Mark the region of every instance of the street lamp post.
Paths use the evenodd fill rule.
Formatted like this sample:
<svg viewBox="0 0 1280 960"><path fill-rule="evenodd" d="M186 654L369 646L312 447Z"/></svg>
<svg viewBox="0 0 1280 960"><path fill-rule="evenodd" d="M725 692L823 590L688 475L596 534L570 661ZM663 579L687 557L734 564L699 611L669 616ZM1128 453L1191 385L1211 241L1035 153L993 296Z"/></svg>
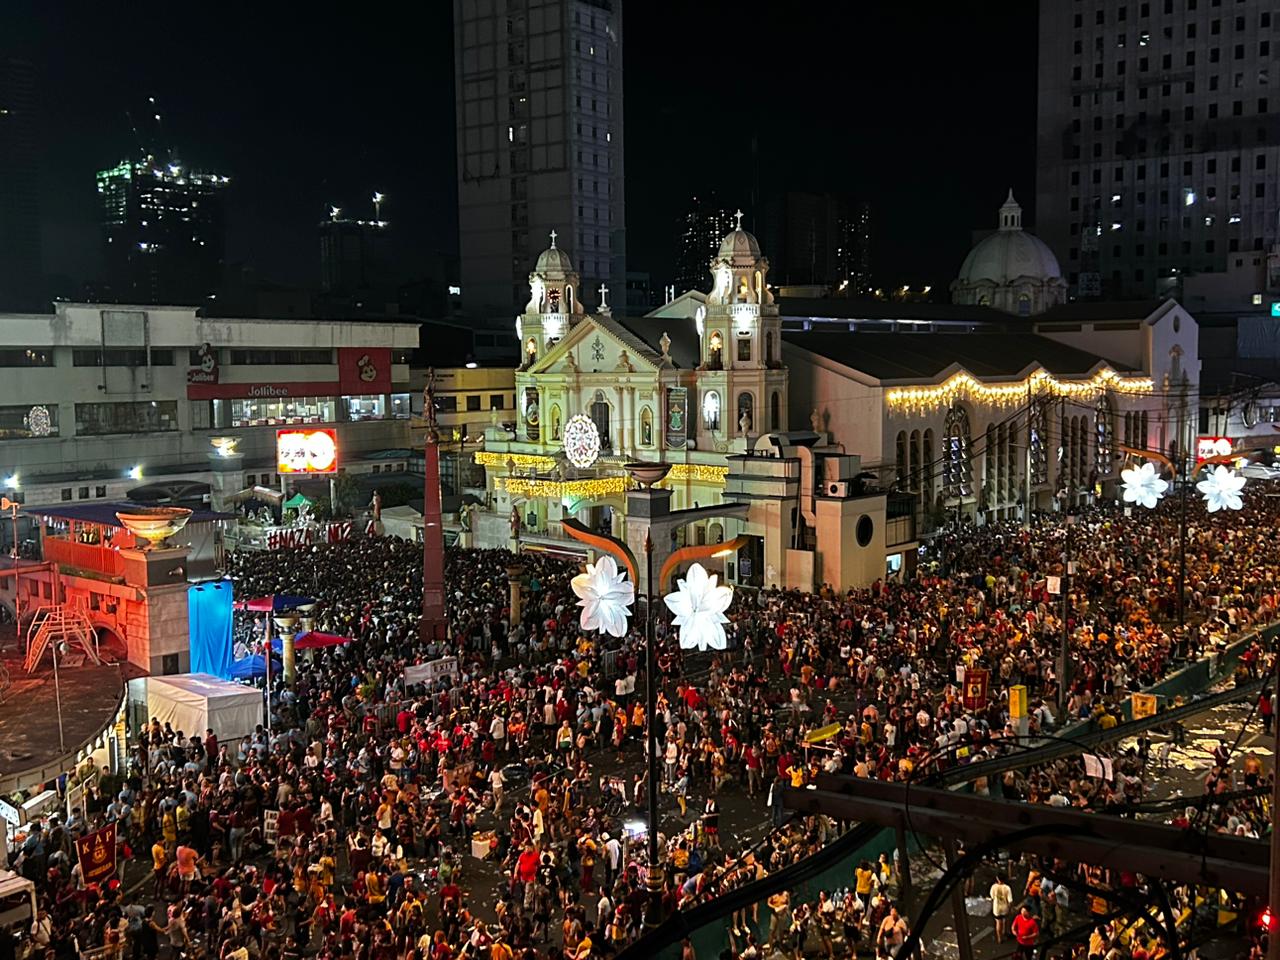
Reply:
<svg viewBox="0 0 1280 960"><path fill-rule="evenodd" d="M0 501L0 510L8 511L12 522L13 538L12 556L14 567L14 597L15 621L19 635L21 634L21 611L20 574L20 553L18 527L18 512L21 505L7 497L2 497Z"/></svg>
<svg viewBox="0 0 1280 960"><path fill-rule="evenodd" d="M62 706L60 692L59 667L59 660L61 641L56 641L50 644L53 666L53 671L55 691L55 698L58 726L60 752L65 753L65 743Z"/></svg>

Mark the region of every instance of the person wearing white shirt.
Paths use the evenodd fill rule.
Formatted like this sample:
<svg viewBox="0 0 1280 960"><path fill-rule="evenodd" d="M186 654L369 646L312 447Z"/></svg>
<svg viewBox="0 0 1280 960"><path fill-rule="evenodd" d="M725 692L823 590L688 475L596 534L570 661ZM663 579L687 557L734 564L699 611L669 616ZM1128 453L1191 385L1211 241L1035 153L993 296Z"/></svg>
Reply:
<svg viewBox="0 0 1280 960"><path fill-rule="evenodd" d="M996 880L991 887L989 893L992 904L996 940L997 944L1003 943L1007 931L1013 895L1011 889L1001 876L997 876Z"/></svg>
<svg viewBox="0 0 1280 960"><path fill-rule="evenodd" d="M495 815L499 812L503 796L503 792L505 783L505 778L500 768L495 766L489 777L490 787L494 800L494 811Z"/></svg>

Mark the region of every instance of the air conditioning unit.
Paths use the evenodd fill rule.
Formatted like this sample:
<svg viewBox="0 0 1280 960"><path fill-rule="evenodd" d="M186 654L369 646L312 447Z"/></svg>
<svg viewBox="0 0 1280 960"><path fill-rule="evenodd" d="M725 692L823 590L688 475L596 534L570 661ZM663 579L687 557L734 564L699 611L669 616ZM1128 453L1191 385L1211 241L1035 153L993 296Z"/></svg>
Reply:
<svg viewBox="0 0 1280 960"><path fill-rule="evenodd" d="M844 498L850 496L850 485L848 481L832 481L825 484L826 495L830 497L839 497Z"/></svg>

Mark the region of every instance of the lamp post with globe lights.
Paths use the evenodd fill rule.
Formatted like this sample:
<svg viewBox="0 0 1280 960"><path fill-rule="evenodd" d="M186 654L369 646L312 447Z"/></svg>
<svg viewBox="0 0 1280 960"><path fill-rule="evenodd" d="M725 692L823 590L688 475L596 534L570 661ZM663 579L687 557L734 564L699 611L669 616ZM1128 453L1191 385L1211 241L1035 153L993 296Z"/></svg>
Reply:
<svg viewBox="0 0 1280 960"><path fill-rule="evenodd" d="M682 563L694 563L678 592L664 599L675 613L682 646L724 646L723 613L733 596L730 588L716 583L696 561L729 555L749 543L748 538L738 537L726 543L690 546L673 552L663 563L656 581L653 574L654 546L650 529L646 528L643 544L645 559L645 660L647 815L647 856L649 900L644 923L652 928L661 921L664 880L658 841L660 819L658 813L658 754L656 718L658 688L653 609L656 596L661 595L670 574ZM638 573L635 555L627 544L612 536L591 531L578 520L561 520L565 534L605 554L571 582L574 591L580 598L582 628L621 637L626 634ZM646 492L663 479L671 467L665 463L639 462L625 465L631 480ZM706 641L707 633L719 630L719 640Z"/></svg>

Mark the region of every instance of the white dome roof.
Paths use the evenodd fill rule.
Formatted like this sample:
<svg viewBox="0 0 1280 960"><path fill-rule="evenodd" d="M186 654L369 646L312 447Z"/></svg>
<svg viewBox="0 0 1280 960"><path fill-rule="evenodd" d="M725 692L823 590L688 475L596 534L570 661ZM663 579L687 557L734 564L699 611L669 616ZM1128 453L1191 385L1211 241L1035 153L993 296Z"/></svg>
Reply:
<svg viewBox="0 0 1280 960"><path fill-rule="evenodd" d="M1000 210L1000 227L996 232L983 239L970 250L959 271L958 282L964 284L987 282L1003 285L1024 277L1042 280L1061 279L1061 271L1058 261L1049 246L1021 228L1021 210L1011 192Z"/></svg>
<svg viewBox="0 0 1280 960"><path fill-rule="evenodd" d="M572 261L566 252L555 246L556 233L551 231L551 246L542 252L536 261L535 272L544 276L553 275L562 276L574 272Z"/></svg>
<svg viewBox="0 0 1280 960"><path fill-rule="evenodd" d="M739 227L725 237L722 242L719 249L719 257L727 259L746 258L757 261L761 256L761 248L755 236L749 232Z"/></svg>

